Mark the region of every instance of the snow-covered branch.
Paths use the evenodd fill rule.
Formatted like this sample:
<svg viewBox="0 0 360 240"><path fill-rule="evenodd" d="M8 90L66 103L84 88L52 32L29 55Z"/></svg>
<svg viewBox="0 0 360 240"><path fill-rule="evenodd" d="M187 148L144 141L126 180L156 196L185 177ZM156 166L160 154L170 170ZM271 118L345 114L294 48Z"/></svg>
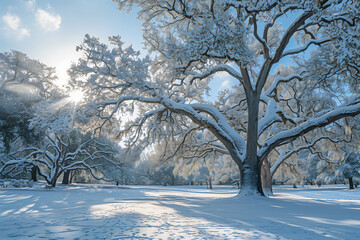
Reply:
<svg viewBox="0 0 360 240"><path fill-rule="evenodd" d="M264 33L263 38L260 37L258 33L258 29L256 17L256 14L253 14L252 17L253 25L254 31L253 29L254 35L257 40L262 46L264 55L264 59L268 59L270 57L269 54L270 49L268 45L267 44L267 32L265 32L269 29L265 30L264 28ZM269 24L268 26L270 26Z"/></svg>
<svg viewBox="0 0 360 240"><path fill-rule="evenodd" d="M273 64L274 63L277 63L281 58L286 47L287 47L290 40L290 39L299 27L303 25L307 19L311 17L314 13L312 12L304 12L304 13L300 15L297 19L296 18L288 28L284 34L278 46L272 59Z"/></svg>
<svg viewBox="0 0 360 240"><path fill-rule="evenodd" d="M277 114L282 112L281 109L278 108L276 103L275 100L271 99L267 102L267 109L264 117L261 119L259 121L258 135L260 136L263 132L273 124L277 122L281 122L282 120L282 118Z"/></svg>
<svg viewBox="0 0 360 240"><path fill-rule="evenodd" d="M270 138L271 139L266 140L262 148L258 152L258 157L263 160L270 152L272 150L276 147L295 139L317 128L323 127L344 117L351 116L357 116L360 112L360 104L358 99L354 99L354 100L344 105L338 107L329 112L317 117L315 117L293 128L279 133Z"/></svg>
<svg viewBox="0 0 360 240"><path fill-rule="evenodd" d="M340 138L333 139L333 138L326 136L322 136L317 138L310 143L305 144L296 148L292 149L288 151L282 152L276 161L272 166L270 169L271 175L273 176L276 171L282 163L291 157L292 155L297 154L301 151L306 150L308 150L313 147L319 142L323 140L325 140L329 141L333 143L337 143L347 141L346 139Z"/></svg>
<svg viewBox="0 0 360 240"><path fill-rule="evenodd" d="M300 53L306 51L313 43L313 45L317 45L319 46L332 40L330 39L332 38L328 38L324 39L318 39L320 40L311 39L306 43L302 46L294 49L284 51L282 55L282 57L283 57Z"/></svg>
<svg viewBox="0 0 360 240"><path fill-rule="evenodd" d="M196 72L188 71L185 73L192 75L191 80L190 78L190 83L197 79L203 79L207 77L211 76L218 72L225 72L232 76L240 82L242 83L242 78L241 74L236 71L235 69L230 66L226 64L220 64L222 65L217 65L211 68L204 72L200 73Z"/></svg>
<svg viewBox="0 0 360 240"><path fill-rule="evenodd" d="M301 73L299 74L293 74L289 76L285 77L279 77L275 79L273 83L261 96L262 100L263 100L266 102L268 102L269 98L275 90L279 85L280 83L284 83L289 82L295 79L302 80L303 78Z"/></svg>

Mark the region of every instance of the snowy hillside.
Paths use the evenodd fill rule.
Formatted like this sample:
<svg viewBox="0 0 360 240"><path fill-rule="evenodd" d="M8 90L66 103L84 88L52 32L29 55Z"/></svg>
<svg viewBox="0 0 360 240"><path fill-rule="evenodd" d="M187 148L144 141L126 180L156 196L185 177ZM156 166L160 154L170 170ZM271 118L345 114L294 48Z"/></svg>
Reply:
<svg viewBox="0 0 360 240"><path fill-rule="evenodd" d="M132 186L128 188L118 188L114 186L88 185L76 185L66 186L60 185L52 191L42 191L42 185L36 185L31 189L19 189L9 188L0 190L0 239L360 239L360 190L348 191L344 185L321 186L322 188L305 186L294 189L288 186L275 187L275 197L241 200L235 196L238 191L225 186L215 186L215 190L208 190L203 187L176 187Z"/></svg>

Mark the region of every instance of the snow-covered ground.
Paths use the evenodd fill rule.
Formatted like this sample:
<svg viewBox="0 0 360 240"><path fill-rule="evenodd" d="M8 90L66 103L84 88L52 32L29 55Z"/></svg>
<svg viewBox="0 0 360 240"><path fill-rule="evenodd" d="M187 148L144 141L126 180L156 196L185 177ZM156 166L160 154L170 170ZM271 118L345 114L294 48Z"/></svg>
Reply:
<svg viewBox="0 0 360 240"><path fill-rule="evenodd" d="M237 191L227 187L215 186L215 190L208 190L204 187L172 187L132 186L128 188L118 188L114 186L88 185L75 185L65 186L61 184L52 191L45 191L41 189L44 185L36 185L31 189L19 189L9 188L0 190L0 239L187 239L360 239L360 190L348 191L344 185L323 186L319 188L307 186L294 189L288 186L274 187L275 195L270 198L250 199L244 200L236 197Z"/></svg>

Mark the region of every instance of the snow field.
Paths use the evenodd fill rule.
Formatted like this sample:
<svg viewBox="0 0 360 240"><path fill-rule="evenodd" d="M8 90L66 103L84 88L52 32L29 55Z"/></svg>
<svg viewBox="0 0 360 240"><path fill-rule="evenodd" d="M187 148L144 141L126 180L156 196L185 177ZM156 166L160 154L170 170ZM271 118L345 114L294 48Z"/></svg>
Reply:
<svg viewBox="0 0 360 240"><path fill-rule="evenodd" d="M65 186L61 184L52 191L43 191L39 183L32 189L0 189L0 239L360 239L360 190L348 191L344 185L316 187L308 186L293 189L287 186L274 187L275 196L268 198L255 198L241 199L236 196L237 191L227 186L215 186L215 190L208 190L204 187L173 187L131 186L127 188L120 188L102 185L73 185Z"/></svg>

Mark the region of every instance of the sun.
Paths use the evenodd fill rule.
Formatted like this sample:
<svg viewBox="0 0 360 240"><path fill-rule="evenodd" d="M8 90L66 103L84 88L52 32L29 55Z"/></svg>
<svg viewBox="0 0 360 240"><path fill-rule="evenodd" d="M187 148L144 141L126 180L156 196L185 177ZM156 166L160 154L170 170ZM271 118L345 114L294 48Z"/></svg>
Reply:
<svg viewBox="0 0 360 240"><path fill-rule="evenodd" d="M84 93L80 90L72 90L74 91L70 92L69 96L70 100L76 104L77 103L81 101L81 99L82 101L84 97Z"/></svg>

